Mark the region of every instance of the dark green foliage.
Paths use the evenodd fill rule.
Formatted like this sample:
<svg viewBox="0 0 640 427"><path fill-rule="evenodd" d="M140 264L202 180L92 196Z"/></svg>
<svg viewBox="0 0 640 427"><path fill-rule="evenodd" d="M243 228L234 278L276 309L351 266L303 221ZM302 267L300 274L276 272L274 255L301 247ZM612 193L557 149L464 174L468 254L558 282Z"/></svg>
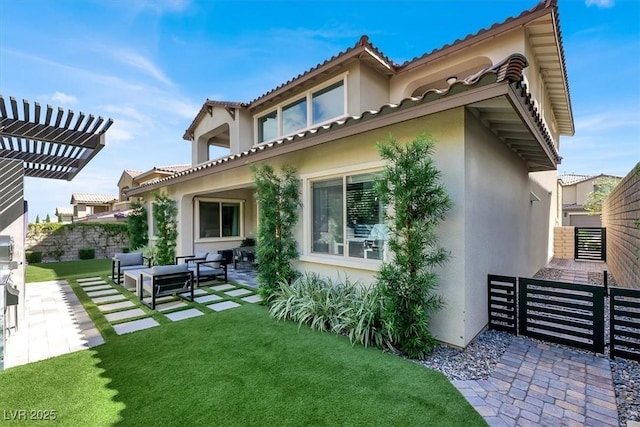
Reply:
<svg viewBox="0 0 640 427"><path fill-rule="evenodd" d="M130 212L127 218L127 230L129 238L129 248L134 251L148 244L148 231L147 210L143 202L135 201L131 203Z"/></svg>
<svg viewBox="0 0 640 427"><path fill-rule="evenodd" d="M39 215L36 215L35 223L38 224L40 223L40 220Z"/></svg>
<svg viewBox="0 0 640 427"><path fill-rule="evenodd" d="M26 251L25 254L26 260L29 264L38 263L42 262L42 252L38 251Z"/></svg>
<svg viewBox="0 0 640 427"><path fill-rule="evenodd" d="M301 205L299 192L300 182L293 167L284 164L281 170L281 175L277 176L272 167L266 164L259 167L251 166L256 186L256 197L259 207L258 242L256 252L259 265L258 275L259 293L267 303L278 287L279 281L291 282L297 275L290 262L298 256L297 248L293 230L298 218L298 210Z"/></svg>
<svg viewBox="0 0 640 427"><path fill-rule="evenodd" d="M394 254L393 263L384 263L378 274L378 281L384 292L385 326L394 346L410 357L419 358L431 351L436 343L429 329L430 316L444 305L443 299L437 293L438 277L433 268L446 262L448 258L448 252L439 247L436 228L453 204L441 182L441 176L431 157L435 141L430 135L421 134L405 146L400 145L391 136L386 143L378 143L380 155L387 163L382 178L376 182L376 188L383 203L391 208L387 213L386 217L390 232L389 245Z"/></svg>
<svg viewBox="0 0 640 427"><path fill-rule="evenodd" d="M254 238L246 238L241 242L240 247L250 247L255 246L256 242Z"/></svg>
<svg viewBox="0 0 640 427"><path fill-rule="evenodd" d="M270 312L275 318L283 320L288 319L301 324L306 324L317 330L334 332L348 337L352 343L358 343L366 346L371 345L382 347L389 341L385 338L382 322L381 301L382 295L380 286L373 286L367 287L351 282L347 279L342 283L336 283L315 273L308 273L295 280L292 284L281 282L279 288L273 293L271 301Z"/></svg>
<svg viewBox="0 0 640 427"><path fill-rule="evenodd" d="M84 249L79 249L78 254L79 259L82 260L95 259L95 249L93 248L82 248Z"/></svg>
<svg viewBox="0 0 640 427"><path fill-rule="evenodd" d="M157 228L157 240L155 245L156 251L156 261L157 265L170 265L174 263L176 246L178 233L177 212L176 202L165 194L156 193L155 196L155 202L153 206L153 213Z"/></svg>
<svg viewBox="0 0 640 427"><path fill-rule="evenodd" d="M47 213L45 220L46 224L47 223L51 222L51 219L49 214Z"/></svg>

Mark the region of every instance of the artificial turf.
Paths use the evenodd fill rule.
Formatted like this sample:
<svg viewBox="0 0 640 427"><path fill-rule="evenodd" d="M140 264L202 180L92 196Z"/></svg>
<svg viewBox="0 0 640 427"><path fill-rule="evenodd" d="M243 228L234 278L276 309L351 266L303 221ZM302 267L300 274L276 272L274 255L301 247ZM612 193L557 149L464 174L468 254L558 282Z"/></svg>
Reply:
<svg viewBox="0 0 640 427"><path fill-rule="evenodd" d="M86 260L29 264L26 268L26 283L65 279L69 280L89 276L106 276L111 274L111 259L94 259L92 260Z"/></svg>
<svg viewBox="0 0 640 427"><path fill-rule="evenodd" d="M136 425L319 425L368 425L473 426L487 424L444 376L407 360L374 349L351 345L344 337L318 332L287 322L278 322L270 318L264 306L247 306L112 338L101 346L0 372L0 408L7 414L18 409L55 410L58 423L71 426Z"/></svg>

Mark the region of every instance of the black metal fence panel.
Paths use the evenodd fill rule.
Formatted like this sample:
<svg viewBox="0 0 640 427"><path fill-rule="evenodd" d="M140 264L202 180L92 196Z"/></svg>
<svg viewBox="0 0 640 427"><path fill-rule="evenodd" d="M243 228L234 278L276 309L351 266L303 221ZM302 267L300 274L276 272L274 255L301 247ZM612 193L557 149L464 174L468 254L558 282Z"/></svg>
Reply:
<svg viewBox="0 0 640 427"><path fill-rule="evenodd" d="M560 344L572 346L599 353L604 353L604 288L600 286L584 285L525 278L519 278L518 293L519 301L518 314L519 334Z"/></svg>
<svg viewBox="0 0 640 427"><path fill-rule="evenodd" d="M517 334L516 294L516 278L512 277L495 275L488 275L488 300L489 328L491 329L504 331L510 333Z"/></svg>
<svg viewBox="0 0 640 427"><path fill-rule="evenodd" d="M575 251L574 257L578 260L606 261L606 228L590 227L575 227L575 245L574 243Z"/></svg>
<svg viewBox="0 0 640 427"><path fill-rule="evenodd" d="M610 354L612 358L619 357L640 361L640 290L636 289L609 287L610 295Z"/></svg>

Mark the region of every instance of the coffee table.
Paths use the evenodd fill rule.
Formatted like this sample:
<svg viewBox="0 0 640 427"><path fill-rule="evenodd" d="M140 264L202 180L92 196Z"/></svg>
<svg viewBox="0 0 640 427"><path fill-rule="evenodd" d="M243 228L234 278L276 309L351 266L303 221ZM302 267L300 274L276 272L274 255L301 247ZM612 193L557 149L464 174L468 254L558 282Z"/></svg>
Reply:
<svg viewBox="0 0 640 427"><path fill-rule="evenodd" d="M137 293L138 287L138 282L140 279L140 273L149 273L151 270L151 268L145 268L143 269L137 269L125 271L123 274L123 286L127 289Z"/></svg>

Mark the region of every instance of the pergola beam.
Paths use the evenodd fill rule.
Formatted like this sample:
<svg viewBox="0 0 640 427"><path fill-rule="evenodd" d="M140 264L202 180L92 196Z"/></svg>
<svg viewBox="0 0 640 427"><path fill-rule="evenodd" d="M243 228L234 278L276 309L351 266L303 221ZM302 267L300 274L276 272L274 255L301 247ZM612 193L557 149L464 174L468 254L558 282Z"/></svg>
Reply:
<svg viewBox="0 0 640 427"><path fill-rule="evenodd" d="M32 111L28 100L22 100L22 112L18 107L18 101L10 96L8 109L4 97L0 94L0 157L23 160L25 169L25 176L50 178L71 180L105 145L105 133L113 123L113 119L96 118L93 114L86 115L81 111L77 116L71 109L66 111L59 107L56 112L51 105L47 105L43 118L41 105L36 102Z"/></svg>

